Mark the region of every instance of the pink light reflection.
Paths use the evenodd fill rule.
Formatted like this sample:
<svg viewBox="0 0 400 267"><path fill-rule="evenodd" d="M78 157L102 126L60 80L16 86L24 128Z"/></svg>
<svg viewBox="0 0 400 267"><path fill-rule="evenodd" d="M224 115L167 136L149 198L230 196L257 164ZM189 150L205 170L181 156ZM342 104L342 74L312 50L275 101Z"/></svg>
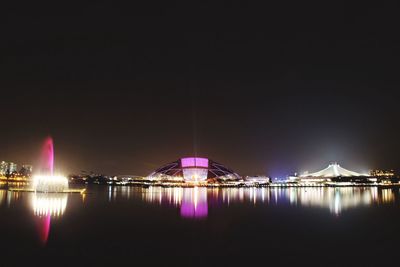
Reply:
<svg viewBox="0 0 400 267"><path fill-rule="evenodd" d="M41 241L42 245L46 245L49 237L51 222L51 216L49 215L48 215L41 217L37 217L37 223L40 241Z"/></svg>
<svg viewBox="0 0 400 267"><path fill-rule="evenodd" d="M207 192L207 188L200 188L194 187L196 188L186 188L183 194L180 213L181 213L181 217L191 219L203 219L208 217L208 211Z"/></svg>

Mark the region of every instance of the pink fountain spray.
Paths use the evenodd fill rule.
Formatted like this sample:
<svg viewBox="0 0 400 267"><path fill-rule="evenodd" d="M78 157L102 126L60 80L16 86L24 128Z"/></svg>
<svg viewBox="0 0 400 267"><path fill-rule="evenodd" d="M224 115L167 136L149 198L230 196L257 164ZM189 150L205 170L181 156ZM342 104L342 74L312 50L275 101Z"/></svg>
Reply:
<svg viewBox="0 0 400 267"><path fill-rule="evenodd" d="M41 159L41 173L51 176L55 175L54 174L54 145L52 137L48 136L45 140L42 150Z"/></svg>
<svg viewBox="0 0 400 267"><path fill-rule="evenodd" d="M33 183L33 188L35 192L54 193L64 193L68 191L68 180L66 177L54 175L54 150L53 139L49 136L45 141L43 146L42 153L40 161L40 173L34 176Z"/></svg>
<svg viewBox="0 0 400 267"><path fill-rule="evenodd" d="M33 185L35 193L32 200L34 212L37 217L37 223L41 244L46 246L49 236L52 216L60 216L66 208L67 202L67 194L63 194L68 187L68 183L67 178L54 175L54 150L53 139L50 137L46 137L41 154L39 170L39 174L34 177ZM49 193L62 193L60 194L47 194Z"/></svg>

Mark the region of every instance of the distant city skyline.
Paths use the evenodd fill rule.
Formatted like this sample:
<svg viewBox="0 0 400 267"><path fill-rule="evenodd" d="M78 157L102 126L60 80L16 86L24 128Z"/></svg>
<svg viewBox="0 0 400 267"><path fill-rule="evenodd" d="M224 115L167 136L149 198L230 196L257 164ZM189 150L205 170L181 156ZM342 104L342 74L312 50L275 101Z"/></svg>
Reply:
<svg viewBox="0 0 400 267"><path fill-rule="evenodd" d="M4 175L11 174L15 172L26 172L23 174L32 174L33 172L33 165L29 164L19 164L11 161L7 161L1 160L0 163L0 175Z"/></svg>

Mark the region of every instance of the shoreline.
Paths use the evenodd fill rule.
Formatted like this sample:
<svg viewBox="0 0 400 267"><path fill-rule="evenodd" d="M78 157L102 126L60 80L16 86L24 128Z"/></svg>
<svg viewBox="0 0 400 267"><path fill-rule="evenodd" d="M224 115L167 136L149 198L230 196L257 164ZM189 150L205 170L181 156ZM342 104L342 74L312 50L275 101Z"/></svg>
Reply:
<svg viewBox="0 0 400 267"><path fill-rule="evenodd" d="M147 188L151 187L172 188L193 188L197 187L204 188L352 188L367 187L390 188L400 188L400 184L353 184L351 185L347 184L343 185L337 184L308 185L294 184L271 184L249 185L241 185L221 184L217 185L213 184L203 185L205 184L194 185L196 184L158 184L136 183L134 184L86 184L86 186L98 186L121 187L136 187Z"/></svg>

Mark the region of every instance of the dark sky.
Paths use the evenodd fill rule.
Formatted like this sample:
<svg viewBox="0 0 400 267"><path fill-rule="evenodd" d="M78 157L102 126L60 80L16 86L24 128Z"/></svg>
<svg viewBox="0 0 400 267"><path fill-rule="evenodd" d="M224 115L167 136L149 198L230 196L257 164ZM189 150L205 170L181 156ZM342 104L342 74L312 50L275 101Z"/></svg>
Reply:
<svg viewBox="0 0 400 267"><path fill-rule="evenodd" d="M56 167L65 173L91 170L108 174L147 174L160 165L195 153L225 164L242 174L268 174L274 176L284 176L296 171L317 170L334 160L357 172L375 168L400 168L399 113L397 92L399 85L400 40L397 27L399 10L396 1L354 4L343 1L319 1L311 2L263 1L259 4L249 1L177 1L102 1L98 2L70 1L35 2L9 1L1 9L0 113L2 118L0 137L0 160L22 163L36 162L42 140L49 134L54 137L56 145Z"/></svg>

